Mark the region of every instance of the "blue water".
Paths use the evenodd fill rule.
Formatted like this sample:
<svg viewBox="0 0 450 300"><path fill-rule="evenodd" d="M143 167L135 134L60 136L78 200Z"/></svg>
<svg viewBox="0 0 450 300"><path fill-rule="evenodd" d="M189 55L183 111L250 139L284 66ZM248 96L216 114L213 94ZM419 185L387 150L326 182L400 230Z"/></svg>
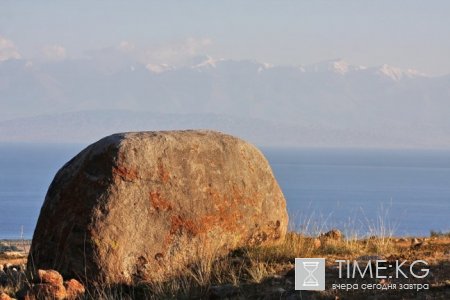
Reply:
<svg viewBox="0 0 450 300"><path fill-rule="evenodd" d="M349 234L359 234L429 235L430 230L443 231L450 231L450 151L384 150L286 150L265 149L265 153L271 164L275 174L287 200L288 210L295 227L312 232L337 227Z"/></svg>
<svg viewBox="0 0 450 300"><path fill-rule="evenodd" d="M271 165L286 198L291 221L293 228L312 232L337 227L349 233L365 234L390 233L397 235L428 235L431 230L450 231L450 151L348 150L298 149L262 149ZM70 145L2 144L0 148L0 238L20 238L22 227L25 239L32 236L37 217L48 187L54 175L63 164L84 148L85 145Z"/></svg>
<svg viewBox="0 0 450 300"><path fill-rule="evenodd" d="M55 174L60 167L83 148L81 145L60 145L56 144L52 145L20 144L10 145L0 144L0 238L17 238L21 236L22 225L23 227L23 236L31 239L41 206L43 202L48 188Z"/></svg>

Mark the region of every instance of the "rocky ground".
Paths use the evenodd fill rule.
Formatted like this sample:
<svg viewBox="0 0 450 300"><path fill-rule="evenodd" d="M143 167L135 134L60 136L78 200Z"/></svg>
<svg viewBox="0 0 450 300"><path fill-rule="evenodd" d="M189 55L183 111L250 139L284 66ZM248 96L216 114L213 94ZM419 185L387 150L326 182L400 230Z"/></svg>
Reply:
<svg viewBox="0 0 450 300"><path fill-rule="evenodd" d="M373 237L365 239L345 239L338 230L316 237L309 237L294 233L288 235L285 243L276 247L243 249L237 250L226 257L205 258L191 265L178 277L163 283L142 283L132 287L99 287L86 291L82 299L159 299L166 298L189 299L450 299L450 236L444 234L421 238L389 238ZM0 256L0 288L1 300L11 297L19 298L23 297L23 288L45 284L45 276L33 283L23 273L26 260L26 252L20 250L19 246L25 244L21 241L3 241L0 245L2 252ZM407 271L412 262L419 259L429 262L430 273L424 278L395 278L395 271L389 269L386 274L394 277L390 279L344 279L339 277L337 260L356 260L360 266L365 266L369 261L386 260L388 264L393 264L397 261L407 261L402 268ZM294 291L294 267L295 257L326 257L326 290L321 292ZM382 288L390 285L391 289L349 290L333 288L333 284L338 284L342 287L367 284L378 284ZM70 284L78 285L67 278L58 278L61 287L65 286L67 291L71 290ZM423 287L428 284L428 289L417 290L418 286ZM68 291L61 299L70 299ZM408 289L399 289L400 284ZM417 268L413 268L414 272L421 272ZM392 289L394 283L396 288Z"/></svg>

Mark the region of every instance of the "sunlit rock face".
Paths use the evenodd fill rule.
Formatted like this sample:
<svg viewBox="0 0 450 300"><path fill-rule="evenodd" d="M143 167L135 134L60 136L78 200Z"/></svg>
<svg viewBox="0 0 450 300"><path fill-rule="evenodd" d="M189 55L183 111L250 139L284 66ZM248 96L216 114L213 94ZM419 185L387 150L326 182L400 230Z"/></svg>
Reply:
<svg viewBox="0 0 450 300"><path fill-rule="evenodd" d="M268 163L260 151L249 143L229 135L211 131L169 131L165 132L139 132L116 134L104 138L86 148L64 166L56 175L50 187L43 205L33 239L29 259L29 266L33 269L55 269L65 276L79 278L83 280L112 284L129 284L144 280L163 280L170 276L175 275L187 264L243 246L270 245L281 242L284 238L287 228L288 219L285 200Z"/></svg>

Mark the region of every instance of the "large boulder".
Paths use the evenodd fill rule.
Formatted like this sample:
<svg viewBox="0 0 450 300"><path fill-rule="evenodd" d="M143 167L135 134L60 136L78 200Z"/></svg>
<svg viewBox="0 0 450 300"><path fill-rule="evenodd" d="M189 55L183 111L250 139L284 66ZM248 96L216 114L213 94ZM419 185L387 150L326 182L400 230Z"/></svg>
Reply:
<svg viewBox="0 0 450 300"><path fill-rule="evenodd" d="M257 148L235 137L212 131L169 131L165 132L143 132L116 134L107 137L89 146L66 164L56 175L47 193L34 234L27 266L32 269L55 269L65 277L73 277L92 282L114 284L129 284L143 280L162 280L174 274L187 264L211 255L217 255L242 246L272 245L283 241L286 232L288 220L285 200L267 161Z"/></svg>

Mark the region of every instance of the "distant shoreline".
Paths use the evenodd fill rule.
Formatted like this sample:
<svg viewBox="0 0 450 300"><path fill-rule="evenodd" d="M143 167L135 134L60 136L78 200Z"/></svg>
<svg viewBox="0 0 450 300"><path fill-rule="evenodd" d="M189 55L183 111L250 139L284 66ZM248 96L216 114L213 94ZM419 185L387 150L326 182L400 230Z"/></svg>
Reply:
<svg viewBox="0 0 450 300"><path fill-rule="evenodd" d="M16 239L4 238L0 238L0 243L4 242L11 243L23 243L23 242L27 243L31 243L32 239Z"/></svg>

